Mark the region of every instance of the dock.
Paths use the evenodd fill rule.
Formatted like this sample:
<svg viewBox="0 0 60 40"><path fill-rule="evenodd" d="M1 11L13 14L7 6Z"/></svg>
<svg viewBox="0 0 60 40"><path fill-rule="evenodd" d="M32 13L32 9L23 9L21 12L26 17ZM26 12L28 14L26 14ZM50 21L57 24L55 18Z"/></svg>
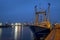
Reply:
<svg viewBox="0 0 60 40"><path fill-rule="evenodd" d="M54 27L46 38L45 40L60 40L60 24L55 24Z"/></svg>

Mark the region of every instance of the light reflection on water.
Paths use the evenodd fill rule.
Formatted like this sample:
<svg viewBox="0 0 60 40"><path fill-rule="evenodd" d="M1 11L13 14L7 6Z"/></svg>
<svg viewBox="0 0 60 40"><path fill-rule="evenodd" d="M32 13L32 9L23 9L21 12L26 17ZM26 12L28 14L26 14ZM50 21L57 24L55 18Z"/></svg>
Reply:
<svg viewBox="0 0 60 40"><path fill-rule="evenodd" d="M12 29L12 27L8 28L0 28L0 40L32 40L32 33L30 29L29 28L29 27L17 26L13 27Z"/></svg>
<svg viewBox="0 0 60 40"><path fill-rule="evenodd" d="M0 27L0 40L1 40L2 30Z"/></svg>
<svg viewBox="0 0 60 40"><path fill-rule="evenodd" d="M20 37L21 27L19 26L15 26L15 30L14 34L15 32L14 36L15 40L20 39Z"/></svg>

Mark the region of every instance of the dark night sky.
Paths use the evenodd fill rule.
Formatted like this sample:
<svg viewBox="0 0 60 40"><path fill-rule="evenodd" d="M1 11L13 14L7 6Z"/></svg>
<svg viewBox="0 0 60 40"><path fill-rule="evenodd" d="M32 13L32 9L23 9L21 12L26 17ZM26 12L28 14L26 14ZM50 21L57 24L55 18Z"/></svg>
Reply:
<svg viewBox="0 0 60 40"><path fill-rule="evenodd" d="M44 8L46 11L48 7L48 3L52 4L51 5L50 9L51 7L50 12L50 21L54 23L55 22L59 22L60 23L59 19L60 21L60 0L0 0L0 22L33 22L35 18L34 6L36 5L40 8Z"/></svg>

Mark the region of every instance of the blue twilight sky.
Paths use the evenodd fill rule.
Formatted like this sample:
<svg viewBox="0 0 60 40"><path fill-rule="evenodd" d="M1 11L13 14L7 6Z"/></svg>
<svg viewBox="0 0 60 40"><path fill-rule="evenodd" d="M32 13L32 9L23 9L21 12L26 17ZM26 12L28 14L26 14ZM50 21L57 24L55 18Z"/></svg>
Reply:
<svg viewBox="0 0 60 40"><path fill-rule="evenodd" d="M59 19L60 21L60 0L0 0L0 22L33 22L35 18L35 14L34 7L36 4L38 7L39 8L44 8L46 11L48 7L48 3L52 4L51 5L50 9L51 7L50 12L50 21L54 23L55 22L59 22L60 23Z"/></svg>

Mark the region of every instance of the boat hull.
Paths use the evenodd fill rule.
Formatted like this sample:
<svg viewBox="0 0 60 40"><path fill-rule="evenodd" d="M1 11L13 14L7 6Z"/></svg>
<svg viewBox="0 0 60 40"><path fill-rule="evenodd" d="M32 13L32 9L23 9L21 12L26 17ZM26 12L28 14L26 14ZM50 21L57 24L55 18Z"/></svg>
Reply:
<svg viewBox="0 0 60 40"><path fill-rule="evenodd" d="M34 38L37 38L34 40L38 39L36 40L40 40L40 38L44 38L43 39L50 33L50 29L45 28L37 26L30 26L30 28L33 34Z"/></svg>

